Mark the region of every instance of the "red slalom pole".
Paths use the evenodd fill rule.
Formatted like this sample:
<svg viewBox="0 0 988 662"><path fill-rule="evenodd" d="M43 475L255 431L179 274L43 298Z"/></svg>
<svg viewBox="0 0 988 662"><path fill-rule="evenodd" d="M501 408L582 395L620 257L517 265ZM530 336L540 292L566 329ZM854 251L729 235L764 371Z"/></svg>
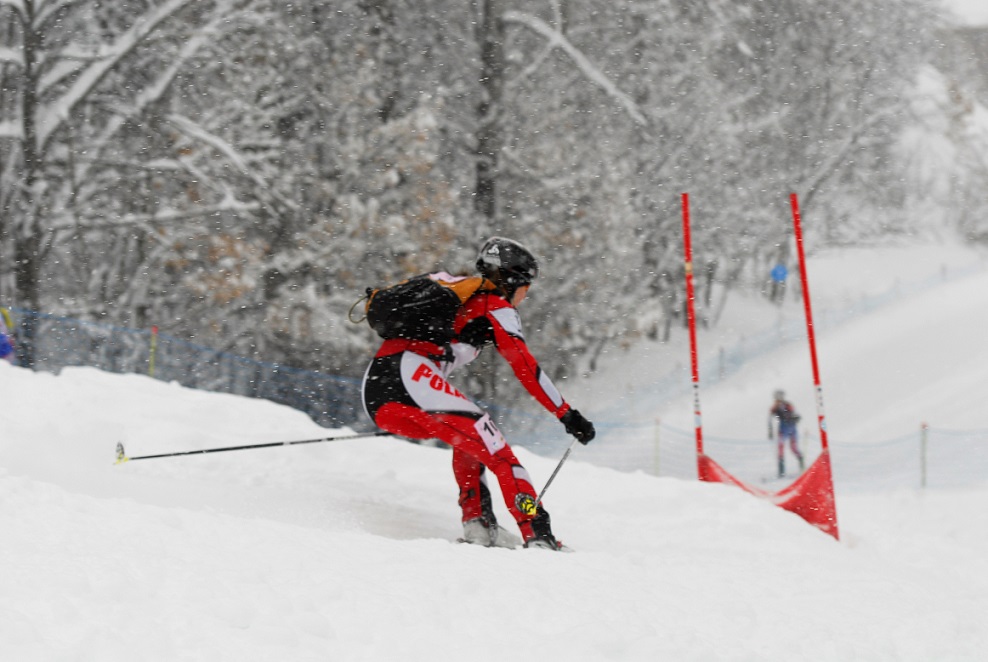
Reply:
<svg viewBox="0 0 988 662"><path fill-rule="evenodd" d="M824 452L828 452L827 428L817 354L810 296L807 276L800 215L797 197L796 193L791 193L790 198L794 223L794 232L796 241L799 263L805 313L816 398L818 420L821 437L821 445Z"/></svg>
<svg viewBox="0 0 988 662"><path fill-rule="evenodd" d="M682 202L686 290L687 304L687 312L689 331L693 394L694 398L694 421L697 453L699 466L703 453L702 423L699 391L699 383L698 360L696 332L696 322L694 306L695 296L694 292L692 252L690 228L689 199L687 193L682 193ZM702 467L699 470L702 475Z"/></svg>

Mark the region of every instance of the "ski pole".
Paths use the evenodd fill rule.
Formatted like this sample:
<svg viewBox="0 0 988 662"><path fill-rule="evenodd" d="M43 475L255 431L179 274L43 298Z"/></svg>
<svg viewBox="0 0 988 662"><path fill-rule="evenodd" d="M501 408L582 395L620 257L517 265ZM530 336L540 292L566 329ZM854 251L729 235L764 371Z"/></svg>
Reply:
<svg viewBox="0 0 988 662"><path fill-rule="evenodd" d="M395 436L391 433L380 431L379 432L365 433L315 439L279 442L272 442L259 444L211 448L196 450L129 457L126 454L122 443L118 443L116 447L116 464L136 460L192 455L261 448L317 443L332 441L374 437Z"/></svg>
<svg viewBox="0 0 988 662"><path fill-rule="evenodd" d="M536 507L541 504L542 499L548 488L560 470L563 464L571 453L578 440L574 440L564 454L549 478L538 497L536 503Z"/></svg>

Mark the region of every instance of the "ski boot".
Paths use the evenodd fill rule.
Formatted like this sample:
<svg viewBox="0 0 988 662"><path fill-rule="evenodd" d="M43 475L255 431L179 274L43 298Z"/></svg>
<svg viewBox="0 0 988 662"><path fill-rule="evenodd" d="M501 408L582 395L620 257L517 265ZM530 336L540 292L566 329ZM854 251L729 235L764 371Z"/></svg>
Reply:
<svg viewBox="0 0 988 662"><path fill-rule="evenodd" d="M550 517L547 511L539 504L536 515L530 522L531 526L532 536L527 539L524 544L524 548L539 548L560 551L564 549L564 546L556 540L551 530Z"/></svg>
<svg viewBox="0 0 988 662"><path fill-rule="evenodd" d="M482 516L463 521L464 534L458 541L473 544L477 544L488 547L515 548L521 543L521 539L499 526L493 511L493 505L488 488L482 482L480 486Z"/></svg>
<svg viewBox="0 0 988 662"><path fill-rule="evenodd" d="M516 548L522 541L516 536L499 526L496 521L483 517L479 517L463 522L463 536L458 540L461 542L481 545L487 547Z"/></svg>

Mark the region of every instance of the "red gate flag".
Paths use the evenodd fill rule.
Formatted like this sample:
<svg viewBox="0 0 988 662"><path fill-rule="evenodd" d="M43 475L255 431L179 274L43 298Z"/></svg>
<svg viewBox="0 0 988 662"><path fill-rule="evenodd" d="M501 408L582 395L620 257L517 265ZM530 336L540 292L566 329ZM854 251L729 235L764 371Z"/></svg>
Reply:
<svg viewBox="0 0 988 662"><path fill-rule="evenodd" d="M798 515L811 524L839 540L839 534L836 517L836 508L829 451L823 451L820 455L800 477L786 488L774 493L751 486L736 478L706 455L699 455L698 460L700 480L708 482L720 482L736 486L751 494L768 500L783 509Z"/></svg>

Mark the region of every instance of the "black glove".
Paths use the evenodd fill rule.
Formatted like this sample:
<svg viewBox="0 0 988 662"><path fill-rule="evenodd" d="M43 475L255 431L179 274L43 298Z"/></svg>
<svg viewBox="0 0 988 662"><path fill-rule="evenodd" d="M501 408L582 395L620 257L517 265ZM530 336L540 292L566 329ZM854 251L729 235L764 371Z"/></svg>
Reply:
<svg viewBox="0 0 988 662"><path fill-rule="evenodd" d="M592 423L588 420L578 411L574 409L570 409L559 419L564 425L567 433L575 437L581 443L585 445L589 443L595 436L595 429Z"/></svg>

